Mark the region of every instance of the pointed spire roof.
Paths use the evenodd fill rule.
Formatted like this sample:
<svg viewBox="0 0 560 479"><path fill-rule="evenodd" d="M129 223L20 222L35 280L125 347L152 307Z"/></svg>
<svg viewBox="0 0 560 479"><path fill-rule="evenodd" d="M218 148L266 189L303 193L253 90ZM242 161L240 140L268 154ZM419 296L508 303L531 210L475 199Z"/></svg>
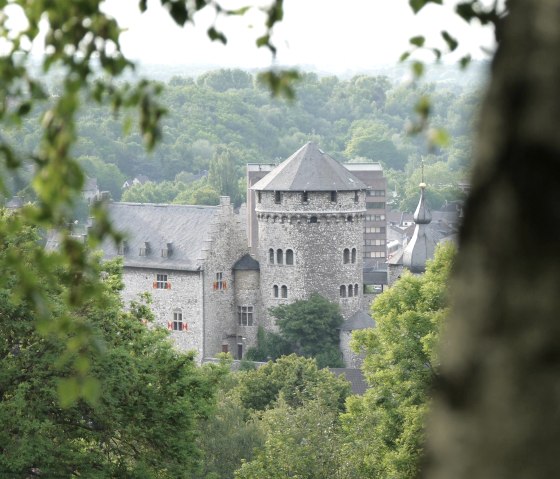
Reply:
<svg viewBox="0 0 560 479"><path fill-rule="evenodd" d="M333 158L324 152L314 142L308 142L253 186L252 189L262 191L343 191L364 190L368 187Z"/></svg>
<svg viewBox="0 0 560 479"><path fill-rule="evenodd" d="M419 186L420 188L420 197L418 205L413 216L414 220L416 224L429 224L432 219L431 213L426 203L425 198L425 192L426 184L422 182Z"/></svg>
<svg viewBox="0 0 560 479"><path fill-rule="evenodd" d="M420 197L418 205L414 214L414 220L416 224L412 238L404 250L402 260L404 267L408 268L412 273L421 273L425 272L426 262L433 257L437 241L433 234L432 230L427 226L431 221L432 217L425 200L425 191L426 185L423 181L420 184Z"/></svg>

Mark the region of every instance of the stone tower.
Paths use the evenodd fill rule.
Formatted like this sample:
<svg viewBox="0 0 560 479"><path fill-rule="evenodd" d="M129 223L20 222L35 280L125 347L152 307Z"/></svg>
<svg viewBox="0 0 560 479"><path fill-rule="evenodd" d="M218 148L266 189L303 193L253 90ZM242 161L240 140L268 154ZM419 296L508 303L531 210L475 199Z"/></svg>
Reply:
<svg viewBox="0 0 560 479"><path fill-rule="evenodd" d="M314 293L318 293L330 300L340 304L342 314L346 319L361 308L362 296L363 244L366 186L339 163L319 149L314 143L309 142L278 166L252 187L256 195L256 212L258 227L258 243L257 254L260 264L260 280L263 309L263 327L274 328L274 324L268 312L269 308L307 298Z"/></svg>

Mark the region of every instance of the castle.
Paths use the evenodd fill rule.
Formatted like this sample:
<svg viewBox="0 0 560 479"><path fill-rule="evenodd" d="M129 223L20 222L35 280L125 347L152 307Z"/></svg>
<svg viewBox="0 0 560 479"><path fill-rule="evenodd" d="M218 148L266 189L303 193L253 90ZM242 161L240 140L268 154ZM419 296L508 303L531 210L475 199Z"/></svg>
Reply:
<svg viewBox="0 0 560 479"><path fill-rule="evenodd" d="M117 203L109 203L109 213L116 227L128 236L119 247L109 243L102 245L105 259L122 257L124 266L124 302L137 300L140 294L150 292L157 323L169 329L173 340L180 349L196 351L201 361L227 351L240 360L249 347L255 346L258 326L274 331L274 319L268 310L272 307L307 298L315 292L338 304L345 321L340 331L342 356L349 367L356 366L357 359L348 346L351 330L374 326L374 322L366 313L371 297L364 293L364 271L375 268L372 261L385 263L385 183L380 166L375 164L342 166L310 141L278 166L249 167L249 187L247 216L235 213L228 197L222 197L219 206L206 206Z"/></svg>

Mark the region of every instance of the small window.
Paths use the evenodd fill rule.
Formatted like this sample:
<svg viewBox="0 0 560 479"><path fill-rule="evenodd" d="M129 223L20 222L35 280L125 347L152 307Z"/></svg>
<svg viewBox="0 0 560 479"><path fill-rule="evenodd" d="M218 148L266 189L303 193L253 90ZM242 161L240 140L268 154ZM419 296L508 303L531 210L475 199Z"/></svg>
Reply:
<svg viewBox="0 0 560 479"><path fill-rule="evenodd" d="M345 285L341 285L340 288L340 297L345 298L346 296L346 287Z"/></svg>
<svg viewBox="0 0 560 479"><path fill-rule="evenodd" d="M302 201L303 203L307 203L308 201L308 192L304 191L303 193L302 191Z"/></svg>
<svg viewBox="0 0 560 479"><path fill-rule="evenodd" d="M383 202L373 202L367 204L368 209L385 209L385 203Z"/></svg>
<svg viewBox="0 0 560 479"><path fill-rule="evenodd" d="M348 264L350 261L350 250L347 248L345 248L343 252L343 264Z"/></svg>
<svg viewBox="0 0 560 479"><path fill-rule="evenodd" d="M170 289L170 284L168 281L168 275L166 274L157 274L156 276L156 280L154 283L154 288L159 289Z"/></svg>
<svg viewBox="0 0 560 479"><path fill-rule="evenodd" d="M281 288L281 298L287 298L288 296L288 291L287 286L283 285Z"/></svg>
<svg viewBox="0 0 560 479"><path fill-rule="evenodd" d="M122 256L127 254L128 252L128 245L127 241L123 241L118 245L118 249L117 254Z"/></svg>
<svg viewBox="0 0 560 479"><path fill-rule="evenodd" d="M238 324L241 326L253 326L253 306L238 306Z"/></svg>
<svg viewBox="0 0 560 479"><path fill-rule="evenodd" d="M279 191L275 191L275 202L276 204L280 204L282 200L282 193Z"/></svg>
<svg viewBox="0 0 560 479"><path fill-rule="evenodd" d="M294 257L293 250L291 249L287 249L286 252L286 265L293 265L294 263Z"/></svg>
<svg viewBox="0 0 560 479"><path fill-rule="evenodd" d="M243 345L242 343L238 343L237 346L237 358L238 360L242 359L243 355Z"/></svg>
<svg viewBox="0 0 560 479"><path fill-rule="evenodd" d="M309 222L312 223L317 223L318 221L318 220L317 216L311 216Z"/></svg>
<svg viewBox="0 0 560 479"><path fill-rule="evenodd" d="M355 203L358 203L359 201L359 192L357 191L355 191L354 200Z"/></svg>
<svg viewBox="0 0 560 479"><path fill-rule="evenodd" d="M139 256L149 256L151 251L150 243L145 241L144 246L139 249Z"/></svg>
<svg viewBox="0 0 560 479"><path fill-rule="evenodd" d="M221 272L217 272L216 275L216 279L213 284L213 289L219 291L227 289L227 284L225 280L223 278L223 273Z"/></svg>
<svg viewBox="0 0 560 479"><path fill-rule="evenodd" d="M283 251L282 249L278 249L277 252L277 264L283 264Z"/></svg>
<svg viewBox="0 0 560 479"><path fill-rule="evenodd" d="M348 222L353 222L353 217L349 215L349 217L348 215L346 219L347 221Z"/></svg>
<svg viewBox="0 0 560 479"><path fill-rule="evenodd" d="M171 329L174 331L184 331L188 330L187 323L183 321L182 311L180 310L175 310L173 314L173 320L171 325Z"/></svg>
<svg viewBox="0 0 560 479"><path fill-rule="evenodd" d="M351 261L352 263L356 263L356 260L357 252L356 248L352 248L351 255Z"/></svg>
<svg viewBox="0 0 560 479"><path fill-rule="evenodd" d="M262 195L261 191L258 191L257 194L257 203L261 203L262 199Z"/></svg>
<svg viewBox="0 0 560 479"><path fill-rule="evenodd" d="M278 298L279 296L279 289L278 285L274 285L273 288L273 296L274 298Z"/></svg>
<svg viewBox="0 0 560 479"><path fill-rule="evenodd" d="M359 286L360 285L356 284L354 286L354 296L356 296L356 298L359 294Z"/></svg>
<svg viewBox="0 0 560 479"><path fill-rule="evenodd" d="M348 285L348 297L353 297L353 287L352 285Z"/></svg>
<svg viewBox="0 0 560 479"><path fill-rule="evenodd" d="M274 264L274 262L275 254L274 249L270 248L269 251L269 262L270 264Z"/></svg>
<svg viewBox="0 0 560 479"><path fill-rule="evenodd" d="M331 191L330 196L331 203L332 202L336 202L337 200L337 192L335 191Z"/></svg>

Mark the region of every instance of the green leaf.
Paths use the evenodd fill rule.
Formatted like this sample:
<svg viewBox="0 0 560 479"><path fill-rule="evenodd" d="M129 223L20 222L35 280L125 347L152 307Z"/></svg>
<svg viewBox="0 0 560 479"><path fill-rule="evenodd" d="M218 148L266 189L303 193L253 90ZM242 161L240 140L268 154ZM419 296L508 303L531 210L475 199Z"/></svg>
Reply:
<svg viewBox="0 0 560 479"><path fill-rule="evenodd" d="M425 6L429 3L439 4L440 5L442 4L442 0L409 0L409 4L415 14L417 13Z"/></svg>
<svg viewBox="0 0 560 479"><path fill-rule="evenodd" d="M139 8L141 12L145 12L147 9L147 0L140 0L139 3Z"/></svg>
<svg viewBox="0 0 560 479"><path fill-rule="evenodd" d="M470 22L472 19L477 17L477 13L475 11L473 7L474 2L466 2L458 4L455 9L456 13L467 22Z"/></svg>
<svg viewBox="0 0 560 479"><path fill-rule="evenodd" d="M89 404L94 405L98 402L101 393L101 389L100 382L96 378L90 377L86 377L83 383L81 390L81 395Z"/></svg>
<svg viewBox="0 0 560 479"><path fill-rule="evenodd" d="M233 10L229 10L225 12L229 15L243 15L252 7L250 6L246 6Z"/></svg>
<svg viewBox="0 0 560 479"><path fill-rule="evenodd" d="M209 37L212 41L219 41L225 45L226 43L227 45L227 39L223 33L219 31L214 27L210 27L207 32L207 33Z"/></svg>
<svg viewBox="0 0 560 479"><path fill-rule="evenodd" d="M60 404L63 409L69 407L75 403L79 397L80 391L79 384L77 378L73 377L71 378L62 378L58 380L57 388Z"/></svg>
<svg viewBox="0 0 560 479"><path fill-rule="evenodd" d="M259 47L265 46L269 44L270 36L271 35L264 35L256 39L256 45Z"/></svg>
<svg viewBox="0 0 560 479"><path fill-rule="evenodd" d="M402 53L399 59L399 62L404 62L405 60L409 58L411 52L407 51L403 53Z"/></svg>
<svg viewBox="0 0 560 479"><path fill-rule="evenodd" d="M412 63L412 69L413 73L416 78L420 78L423 75L424 71L424 65L422 62L416 61Z"/></svg>
<svg viewBox="0 0 560 479"><path fill-rule="evenodd" d="M409 39L409 43L418 47L423 47L425 42L425 37L423 36L416 36Z"/></svg>
<svg viewBox="0 0 560 479"><path fill-rule="evenodd" d="M463 70L464 69L469 65L472 59L471 55L469 54L464 56L459 60L460 66Z"/></svg>
<svg viewBox="0 0 560 479"><path fill-rule="evenodd" d="M430 115L431 105L430 100L428 96L424 95L419 100L415 106L415 110L421 117L426 118Z"/></svg>
<svg viewBox="0 0 560 479"><path fill-rule="evenodd" d="M169 4L169 8L170 14L173 19L178 25L183 26L189 18L189 13L186 4L187 3L174 1Z"/></svg>
<svg viewBox="0 0 560 479"><path fill-rule="evenodd" d="M429 138L430 142L434 145L442 148L448 146L450 141L450 137L448 133L445 129L441 128L434 128L429 131Z"/></svg>
<svg viewBox="0 0 560 479"><path fill-rule="evenodd" d="M438 48L433 48L432 51L434 54L436 58L436 61L438 61L440 60L442 55L441 50L437 49Z"/></svg>
<svg viewBox="0 0 560 479"><path fill-rule="evenodd" d="M442 31L441 34L448 46L450 51L454 51L457 48L458 44L457 40L450 35L447 31Z"/></svg>

